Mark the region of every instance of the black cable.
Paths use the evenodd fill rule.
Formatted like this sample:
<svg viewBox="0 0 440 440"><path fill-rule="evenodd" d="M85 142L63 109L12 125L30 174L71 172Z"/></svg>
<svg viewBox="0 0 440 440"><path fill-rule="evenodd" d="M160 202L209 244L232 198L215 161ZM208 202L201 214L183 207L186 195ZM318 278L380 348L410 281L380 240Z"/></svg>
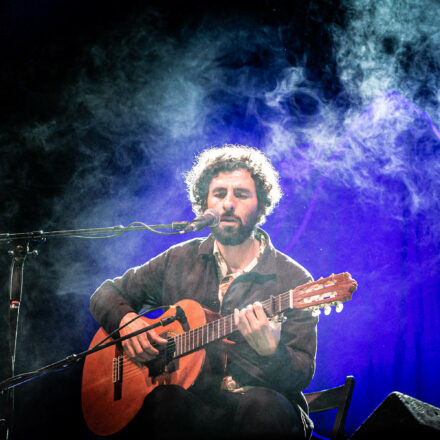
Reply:
<svg viewBox="0 0 440 440"><path fill-rule="evenodd" d="M175 232L161 232L141 222L134 222L130 224L126 227L136 226L134 225L139 225L144 227L148 230L155 233L162 235L179 235L187 233L183 230L182 230Z"/></svg>
<svg viewBox="0 0 440 440"><path fill-rule="evenodd" d="M131 222L127 227L121 226L121 228L129 228L133 226L141 226L150 231L151 232L161 235L179 235L187 233L186 231L182 230L175 232L162 232L151 227L142 222ZM117 237L128 231L122 230L109 235L101 236L94 236L78 234L79 235L69 235L69 237L74 238L100 239L105 239Z"/></svg>

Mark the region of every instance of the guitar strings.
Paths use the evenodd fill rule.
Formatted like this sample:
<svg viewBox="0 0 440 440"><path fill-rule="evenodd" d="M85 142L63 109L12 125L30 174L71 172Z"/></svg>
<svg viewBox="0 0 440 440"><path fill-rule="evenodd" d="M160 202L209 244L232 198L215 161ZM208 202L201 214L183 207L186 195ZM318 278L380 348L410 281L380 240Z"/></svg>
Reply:
<svg viewBox="0 0 440 440"><path fill-rule="evenodd" d="M225 335L220 336L220 332L230 333L238 329L232 321L233 315L229 315L216 321L210 322L196 328L167 339L167 346L164 350L160 350L162 355L169 357L175 361L174 353L178 353L179 357L186 352L189 352L219 339ZM143 368L148 368L147 364L140 367L131 360L127 355L122 354L122 365L116 364L118 368L122 367L122 371L123 377L129 377L134 374L138 374ZM285 302L286 297L288 298L290 291L279 295L277 299L280 310L282 309L281 305ZM273 297L261 303L265 309L273 304ZM152 346L157 349L161 346L153 343ZM114 373L114 365L111 372Z"/></svg>
<svg viewBox="0 0 440 440"><path fill-rule="evenodd" d="M232 321L232 314L215 321L208 323L184 333L179 334L174 337L168 339L168 344L166 349L162 350L162 354L168 357L183 348L183 350L178 354L179 358L184 353L196 349L201 345L205 345L221 338L220 333L223 323L223 329L226 333L230 333L236 330L235 325ZM130 372L130 370L138 370L139 368L134 362L125 355L123 355L122 369L123 367ZM279 306L284 302L285 297L289 295L290 291L278 296ZM263 307L268 306L271 300L270 298L262 303ZM159 348L159 345L154 343L151 345L155 348ZM213 339L209 340L211 336L210 334L211 330L214 335ZM205 328L207 331L205 336L204 332ZM171 360L176 359L172 357Z"/></svg>
<svg viewBox="0 0 440 440"><path fill-rule="evenodd" d="M232 314L215 321L210 322L201 326L167 339L167 347L162 351L162 355L171 356L171 360L175 360L174 354L182 348L184 349L178 355L180 358L186 352L195 351L201 346L206 345L223 337L220 333L223 323L223 332L230 333L238 329L232 321ZM148 368L147 364L140 367L133 362L127 355L122 354L122 372L124 379L139 373L145 368ZM270 306L271 310L270 314L279 313L284 307L286 298L290 303L290 297L291 291L278 295L277 299L279 308L278 313L273 310L275 297L271 296L268 300L261 302L265 309ZM214 334L214 338L210 341L210 329ZM159 349L159 345L153 343L152 346ZM298 296L301 296L301 292L297 291ZM204 335L205 327L208 334ZM309 284L318 284L318 282L313 282ZM114 374L114 365L111 372ZM117 367L121 366L118 362ZM203 339L207 339L206 343ZM325 284L322 284L325 289Z"/></svg>
<svg viewBox="0 0 440 440"><path fill-rule="evenodd" d="M174 337L168 339L167 347L162 351L162 355L169 356L174 360L172 356L176 351L177 345L180 344L180 339L183 339L181 346L185 348L178 355L179 357L186 352L193 350L200 346L200 341L208 340L207 342L202 344L203 345L213 342L221 338L220 331L223 330L226 334L238 330L232 320L232 315L230 315L213 322L208 323L184 333L179 334ZM131 360L127 355L123 354L122 357L122 365L117 364L116 368L120 368L122 366L122 372L123 378L129 378L134 375L140 373L143 368L148 368L147 364L140 367ZM158 348L160 345L152 343L154 348ZM112 381L113 379L114 370L115 366L112 367ZM207 334L203 333L206 328ZM212 340L210 336L214 336Z"/></svg>
<svg viewBox="0 0 440 440"><path fill-rule="evenodd" d="M184 333L179 334L174 337L168 339L167 347L163 350L161 354L171 358L171 360L177 359L172 356L176 351L177 346L182 338L183 340L182 346L184 349L178 354L179 358L184 353L192 350L200 346L200 341L206 339L210 339L209 331L211 326L214 334L217 333L211 341L207 341L206 344L207 344L221 338L219 334L221 327L220 321L223 321L223 328L226 333L230 333L236 330L235 324L232 321L232 315L230 315L217 321L206 324ZM122 357L122 367L124 377L129 377L132 371L136 372L140 370L140 367L135 364L130 358L124 354ZM156 344L152 344L154 348L159 348L160 346ZM204 329L208 329L208 334L204 335ZM121 367L119 363L117 367ZM144 367L148 367L146 364Z"/></svg>

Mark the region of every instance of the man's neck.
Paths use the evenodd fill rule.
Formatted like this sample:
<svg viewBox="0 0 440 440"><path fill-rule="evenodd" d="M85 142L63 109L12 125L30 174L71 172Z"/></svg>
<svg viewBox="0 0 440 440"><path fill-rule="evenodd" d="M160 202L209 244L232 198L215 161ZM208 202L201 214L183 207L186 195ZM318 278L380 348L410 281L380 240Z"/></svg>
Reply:
<svg viewBox="0 0 440 440"><path fill-rule="evenodd" d="M231 246L223 245L217 241L217 245L219 250L226 262L228 266L229 271L233 273L245 268L256 256L258 252L259 246L259 242L252 236L244 242L239 245Z"/></svg>

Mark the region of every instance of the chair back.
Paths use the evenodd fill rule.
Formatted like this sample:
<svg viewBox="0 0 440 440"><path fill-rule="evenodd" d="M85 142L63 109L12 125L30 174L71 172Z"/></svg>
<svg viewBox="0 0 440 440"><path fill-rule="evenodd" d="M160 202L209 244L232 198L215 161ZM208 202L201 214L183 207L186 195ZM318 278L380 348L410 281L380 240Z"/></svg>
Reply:
<svg viewBox="0 0 440 440"><path fill-rule="evenodd" d="M355 381L353 376L347 376L344 385L324 390L304 394L309 406L309 413L313 414L314 413L337 409L337 412L330 439L333 440L339 440L347 438L345 431L345 424L354 388Z"/></svg>

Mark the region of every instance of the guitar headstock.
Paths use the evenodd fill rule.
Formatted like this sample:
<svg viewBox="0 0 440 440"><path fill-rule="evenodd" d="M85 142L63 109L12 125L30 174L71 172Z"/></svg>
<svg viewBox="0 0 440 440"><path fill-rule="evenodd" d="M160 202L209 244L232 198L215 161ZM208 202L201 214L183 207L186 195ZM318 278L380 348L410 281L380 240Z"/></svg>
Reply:
<svg viewBox="0 0 440 440"><path fill-rule="evenodd" d="M320 314L323 308L327 316L331 311L333 305L338 313L343 309L343 302L351 300L353 292L357 289L357 282L353 279L349 273L345 272L336 275L334 274L326 278L321 278L315 281L302 285L291 291L291 307L311 310L313 315L316 316Z"/></svg>

